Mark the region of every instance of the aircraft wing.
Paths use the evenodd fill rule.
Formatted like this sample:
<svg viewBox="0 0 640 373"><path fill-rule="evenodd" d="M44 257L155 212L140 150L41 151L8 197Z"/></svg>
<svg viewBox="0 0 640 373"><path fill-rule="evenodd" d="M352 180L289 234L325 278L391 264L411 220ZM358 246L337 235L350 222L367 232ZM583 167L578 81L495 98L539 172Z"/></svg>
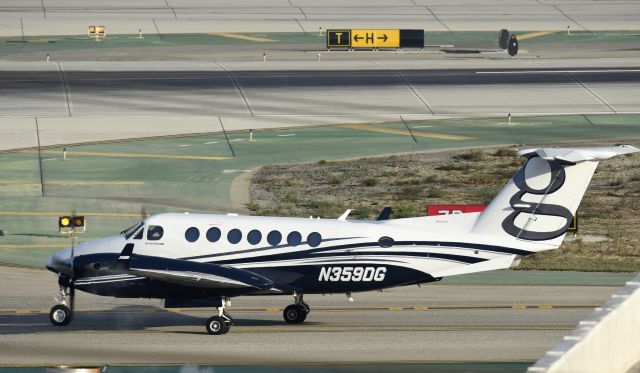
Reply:
<svg viewBox="0 0 640 373"><path fill-rule="evenodd" d="M126 272L132 274L168 283L192 287L209 288L224 288L245 289L254 288L258 290L270 289L274 283L267 278L246 270L234 268L208 263L202 263L184 260L138 255L132 255L128 261Z"/></svg>

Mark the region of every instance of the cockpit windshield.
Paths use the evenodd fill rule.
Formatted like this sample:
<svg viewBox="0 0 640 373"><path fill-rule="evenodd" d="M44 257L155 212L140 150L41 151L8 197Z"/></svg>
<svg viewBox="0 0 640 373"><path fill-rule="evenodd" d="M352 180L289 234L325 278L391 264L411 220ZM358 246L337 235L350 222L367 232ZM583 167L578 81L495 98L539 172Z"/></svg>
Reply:
<svg viewBox="0 0 640 373"><path fill-rule="evenodd" d="M126 229L121 232L127 240L135 233L139 230L138 229L144 225L144 222L142 221Z"/></svg>

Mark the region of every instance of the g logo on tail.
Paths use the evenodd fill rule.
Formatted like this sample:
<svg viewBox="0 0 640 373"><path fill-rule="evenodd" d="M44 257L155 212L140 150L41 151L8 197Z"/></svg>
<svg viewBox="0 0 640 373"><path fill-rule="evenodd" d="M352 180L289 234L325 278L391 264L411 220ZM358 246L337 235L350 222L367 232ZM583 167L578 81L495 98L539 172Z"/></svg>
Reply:
<svg viewBox="0 0 640 373"><path fill-rule="evenodd" d="M557 205L523 201L522 197L526 194L542 195L543 196L552 194L557 191L564 185L566 174L563 166L558 162L549 162L537 156L532 156L527 161L513 177L514 183L520 191L510 198L509 202L514 211L503 220L502 227L507 233L515 237L530 240L547 240L555 238L565 233L572 222L573 216L571 212L565 207ZM534 214L537 216L554 216L563 218L567 221L561 228L551 231L534 231L526 230L526 224L522 227L515 226L515 220L520 213ZM549 180L540 184L540 180L544 179L545 174L542 173L546 170L550 175ZM539 184L533 186L529 185L529 181ZM528 182L527 177L529 173L533 174Z"/></svg>

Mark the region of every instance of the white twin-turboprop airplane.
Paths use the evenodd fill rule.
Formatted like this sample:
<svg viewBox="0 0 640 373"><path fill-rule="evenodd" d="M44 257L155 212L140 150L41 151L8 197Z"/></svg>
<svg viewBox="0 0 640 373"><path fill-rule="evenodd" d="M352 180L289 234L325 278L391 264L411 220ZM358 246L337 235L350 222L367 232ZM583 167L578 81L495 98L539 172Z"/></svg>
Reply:
<svg viewBox="0 0 640 373"><path fill-rule="evenodd" d="M311 309L303 300L303 294L353 293L436 281L448 276L508 268L518 264L520 257L559 247L599 162L614 156L638 152L637 148L627 145L614 147L529 149L520 151L526 162L483 212L454 215L371 221L347 221L348 212L336 220L325 219L196 214L163 214L152 216L115 236L82 244L56 253L48 259L47 268L58 274L60 297L50 313L51 322L56 326L66 325L72 320L75 289L104 296L164 299L165 307L216 307L218 312L205 323L209 334L226 334L234 321L225 311L230 298L245 295L293 295L295 302L284 309L283 316L287 323L302 323Z"/></svg>

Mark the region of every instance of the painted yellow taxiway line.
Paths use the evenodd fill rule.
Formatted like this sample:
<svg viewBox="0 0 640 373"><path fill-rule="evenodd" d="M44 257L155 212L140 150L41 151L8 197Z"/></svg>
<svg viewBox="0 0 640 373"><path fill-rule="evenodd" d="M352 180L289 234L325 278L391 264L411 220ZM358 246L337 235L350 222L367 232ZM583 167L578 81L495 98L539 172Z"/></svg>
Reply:
<svg viewBox="0 0 640 373"><path fill-rule="evenodd" d="M0 211L0 215L25 216L53 216L57 217L59 216L71 214L72 213L67 211L65 212L22 212L4 211ZM83 212L82 214L83 216L104 217L143 217L143 215L139 213L123 213L101 212Z"/></svg>
<svg viewBox="0 0 640 373"><path fill-rule="evenodd" d="M244 40L258 42L275 42L278 40L267 38L241 34L231 33L220 32L216 33L210 33L210 35L219 36L234 39Z"/></svg>
<svg viewBox="0 0 640 373"><path fill-rule="evenodd" d="M464 136L459 135L445 134L421 131L414 131L410 132L407 130L379 127L371 125L365 124L345 124L338 127L373 132L378 132L383 133L394 134L406 136L411 136L411 133L415 136L439 139L452 140L469 140L474 139L474 137Z"/></svg>
<svg viewBox="0 0 640 373"><path fill-rule="evenodd" d="M181 155L158 154L128 153L97 152L77 151L67 151L68 157L79 156L113 157L116 158L152 158L175 159L205 160L215 160L215 161L228 159L231 157L213 156ZM62 152L58 150L42 150L41 153L50 154L59 154ZM39 151L30 149L28 150L24 150L21 152L32 153L36 153Z"/></svg>
<svg viewBox="0 0 640 373"><path fill-rule="evenodd" d="M69 247L69 244L0 244L0 249L30 249L51 248L56 249L60 248L60 249Z"/></svg>
<svg viewBox="0 0 640 373"><path fill-rule="evenodd" d="M503 309L507 310L536 309L540 310L559 309L588 309L598 307L594 304L552 305L541 305L531 304L529 305L498 305L476 306L390 306L346 307L315 307L313 311L324 312L353 312L370 311L395 312L402 311L406 312L417 311L441 311ZM101 310L92 310L80 311L83 313L106 314L132 314L137 313L150 314L163 313L190 314L211 313L210 309L156 308L151 309L145 308L131 308L124 310L119 309ZM282 312L283 308L277 307L256 308L254 307L242 307L238 308L234 308L232 312L241 313L265 313ZM47 309L0 309L0 315L21 314L45 314L50 311ZM509 327L507 324L502 326Z"/></svg>
<svg viewBox="0 0 640 373"><path fill-rule="evenodd" d="M145 183L142 181L111 181L89 180L47 180L42 183L48 185L142 185ZM40 184L40 180L0 180L0 185L19 185Z"/></svg>
<svg viewBox="0 0 640 373"><path fill-rule="evenodd" d="M517 35L517 38L519 41L522 40L532 39L538 37L555 33L555 31L541 31L539 32L535 32L519 35Z"/></svg>

